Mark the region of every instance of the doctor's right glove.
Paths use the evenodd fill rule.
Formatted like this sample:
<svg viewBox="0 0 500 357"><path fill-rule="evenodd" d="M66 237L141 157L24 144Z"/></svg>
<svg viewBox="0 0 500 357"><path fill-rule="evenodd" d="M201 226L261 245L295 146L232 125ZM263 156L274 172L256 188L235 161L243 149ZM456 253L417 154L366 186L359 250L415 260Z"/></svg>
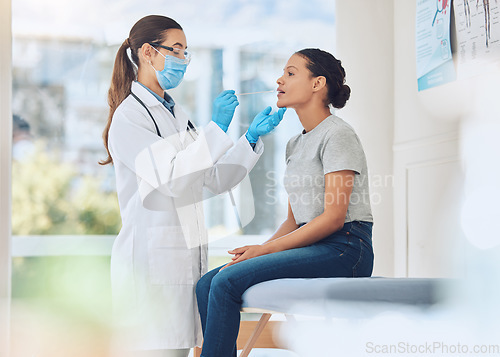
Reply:
<svg viewBox="0 0 500 357"><path fill-rule="evenodd" d="M213 104L212 119L224 132L227 132L230 123L233 117L236 108L239 104L234 90L225 90L218 95Z"/></svg>
<svg viewBox="0 0 500 357"><path fill-rule="evenodd" d="M283 118L286 108L280 108L276 113L270 114L272 109L269 105L268 107L258 114L255 117L249 127L245 135L249 143L253 144L257 143L259 137L267 134L271 132L280 122Z"/></svg>

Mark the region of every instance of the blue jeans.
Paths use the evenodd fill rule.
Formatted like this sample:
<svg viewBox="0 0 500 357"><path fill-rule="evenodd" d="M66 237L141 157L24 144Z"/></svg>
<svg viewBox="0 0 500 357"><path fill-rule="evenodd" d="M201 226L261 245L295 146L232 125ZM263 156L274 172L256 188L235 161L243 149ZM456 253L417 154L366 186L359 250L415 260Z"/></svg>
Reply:
<svg viewBox="0 0 500 357"><path fill-rule="evenodd" d="M213 270L204 275L199 281L196 288L198 306L201 317L204 339L201 357L236 357L236 340L238 335L240 320L240 311L243 293L251 286L266 281L283 278L317 278L340 277L366 277L371 276L373 265L373 253L371 241L372 223L355 221L345 224L342 229L327 237L311 245L257 257L237 263L219 272L220 267Z"/></svg>

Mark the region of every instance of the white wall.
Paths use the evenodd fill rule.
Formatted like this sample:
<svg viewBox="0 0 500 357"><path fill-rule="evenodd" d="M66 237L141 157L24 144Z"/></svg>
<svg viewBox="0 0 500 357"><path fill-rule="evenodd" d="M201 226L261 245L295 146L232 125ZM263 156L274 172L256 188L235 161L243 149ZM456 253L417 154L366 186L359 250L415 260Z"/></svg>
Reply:
<svg viewBox="0 0 500 357"><path fill-rule="evenodd" d="M458 272L453 273L451 264L460 235L460 219L459 221L462 196L463 177L460 159L460 120L467 108L462 103L464 99L463 83L455 82L421 92L417 90L416 70L415 31L416 1L394 1L394 105L394 165L395 185L394 189L395 265L396 276L427 277L451 276Z"/></svg>
<svg viewBox="0 0 500 357"><path fill-rule="evenodd" d="M370 169L374 199L381 195L383 202L374 205L374 217L375 275L423 277L454 276L462 274L466 267L452 264L463 256L463 236L460 219L463 202L464 175L461 145L464 134L461 130L468 118L475 117L474 96L484 79L462 80L421 92L417 90L415 47L415 31L416 1L410 0L337 0L337 56L342 60L347 73L347 83L352 87L352 98L340 115L355 126L364 144ZM379 186L378 178L393 174L393 185Z"/></svg>
<svg viewBox="0 0 500 357"><path fill-rule="evenodd" d="M344 109L337 114L354 126L363 144L367 159L370 173L372 204L374 219L374 227L373 238L375 254L374 275L390 276L394 275L394 254L392 178L393 166L393 157L392 152L394 124L394 77L393 0L336 0L337 48L336 57L341 60L346 72L346 82L351 88L351 98Z"/></svg>
<svg viewBox="0 0 500 357"><path fill-rule="evenodd" d="M12 127L11 100L11 0L0 0L0 117L0 230L0 356L7 356L8 352L10 287L10 229L11 225L10 218L10 175Z"/></svg>

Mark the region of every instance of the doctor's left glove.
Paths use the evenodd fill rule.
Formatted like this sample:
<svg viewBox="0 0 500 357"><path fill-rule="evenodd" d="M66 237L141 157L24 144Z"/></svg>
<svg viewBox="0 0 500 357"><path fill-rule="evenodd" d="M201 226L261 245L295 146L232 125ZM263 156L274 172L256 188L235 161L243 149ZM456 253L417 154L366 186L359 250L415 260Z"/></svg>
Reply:
<svg viewBox="0 0 500 357"><path fill-rule="evenodd" d="M253 144L257 143L259 137L265 135L269 133L280 123L283 118L286 108L280 108L276 113L270 114L272 109L269 105L268 107L258 114L257 114L252 122L249 127L245 135L248 141Z"/></svg>
<svg viewBox="0 0 500 357"><path fill-rule="evenodd" d="M234 90L226 90L219 94L213 103L212 120L226 133L234 115L235 109L239 104Z"/></svg>

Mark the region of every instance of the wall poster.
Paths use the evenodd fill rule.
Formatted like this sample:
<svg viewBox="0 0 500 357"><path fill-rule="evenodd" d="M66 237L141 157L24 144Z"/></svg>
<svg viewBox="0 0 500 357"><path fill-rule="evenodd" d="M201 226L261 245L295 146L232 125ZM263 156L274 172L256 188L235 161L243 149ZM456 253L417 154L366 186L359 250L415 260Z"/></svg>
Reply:
<svg viewBox="0 0 500 357"><path fill-rule="evenodd" d="M500 5L498 0L454 0L454 8L457 38L457 47L458 69L459 76L477 74L483 70L482 65L500 60Z"/></svg>
<svg viewBox="0 0 500 357"><path fill-rule="evenodd" d="M418 89L420 91L456 80L456 71L453 63L450 40L451 0L417 0L416 23L416 61L417 67Z"/></svg>

